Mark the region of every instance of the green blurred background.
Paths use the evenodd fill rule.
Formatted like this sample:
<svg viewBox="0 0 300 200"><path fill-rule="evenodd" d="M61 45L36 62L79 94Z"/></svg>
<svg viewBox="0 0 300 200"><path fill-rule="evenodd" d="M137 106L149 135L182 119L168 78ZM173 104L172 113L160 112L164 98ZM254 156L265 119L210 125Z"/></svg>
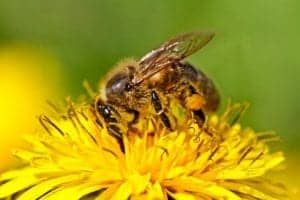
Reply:
<svg viewBox="0 0 300 200"><path fill-rule="evenodd" d="M198 0L189 1L169 0L162 1L155 0L149 1L87 0L83 1L73 0L55 0L49 1L29 0L25 1L17 0L0 0L0 47L20 46L18 53L33 51L41 60L41 55L50 60L47 64L36 63L36 69L40 71L37 76L56 89L43 95L50 99L52 94L76 97L83 93L82 80L87 79L95 88L100 78L117 62L122 58L131 57L138 58L170 37L182 32L206 28L216 31L216 37L204 50L188 58L192 63L199 67L215 80L221 92L224 105L229 97L234 101L247 101L251 102L251 107L244 117L243 124L251 126L260 131L265 130L275 130L283 140L279 145L286 151L291 163L300 163L298 153L300 149L300 125L299 121L300 111L299 99L300 85L300 58L299 54L300 42L300 2L296 0L254 0L250 1L230 0L219 1L215 0L204 1ZM19 60L21 64L19 68L24 70L23 60ZM1 98L6 98L6 93L0 92ZM46 86L41 84L40 92Z"/></svg>

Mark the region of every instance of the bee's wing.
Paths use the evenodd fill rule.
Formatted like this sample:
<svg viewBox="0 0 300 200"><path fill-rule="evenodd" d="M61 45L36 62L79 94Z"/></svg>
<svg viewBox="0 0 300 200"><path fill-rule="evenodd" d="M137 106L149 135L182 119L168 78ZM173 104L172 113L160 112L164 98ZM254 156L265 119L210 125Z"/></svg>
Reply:
<svg viewBox="0 0 300 200"><path fill-rule="evenodd" d="M133 82L137 84L150 77L154 74L158 72L173 63L181 60L196 52L204 46L213 38L214 34L213 32L205 31L200 31L196 32L192 32L183 34L171 39L163 44L158 48L153 50L149 53L144 56L139 62L140 67L137 72L134 78Z"/></svg>

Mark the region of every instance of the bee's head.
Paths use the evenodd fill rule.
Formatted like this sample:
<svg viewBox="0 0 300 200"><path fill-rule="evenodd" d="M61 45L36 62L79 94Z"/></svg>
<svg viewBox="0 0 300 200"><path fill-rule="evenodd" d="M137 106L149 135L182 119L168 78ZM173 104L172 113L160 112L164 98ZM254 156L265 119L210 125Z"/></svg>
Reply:
<svg viewBox="0 0 300 200"><path fill-rule="evenodd" d="M125 99L124 99L128 93L128 92L132 91L133 87L132 79L133 79L134 72L134 68L129 67L128 66L126 71L121 71L113 75L108 81L106 85L106 97L108 101L116 102L120 102L127 103L123 101L127 100Z"/></svg>

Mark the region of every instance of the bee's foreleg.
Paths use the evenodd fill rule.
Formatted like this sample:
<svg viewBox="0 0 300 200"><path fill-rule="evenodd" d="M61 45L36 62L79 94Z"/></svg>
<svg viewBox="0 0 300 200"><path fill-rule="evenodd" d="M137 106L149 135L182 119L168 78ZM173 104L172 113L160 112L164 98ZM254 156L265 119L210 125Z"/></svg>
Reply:
<svg viewBox="0 0 300 200"><path fill-rule="evenodd" d="M123 152L125 151L124 148L123 135L121 132L120 128L117 126L118 122L117 118L115 117L119 116L119 114L112 106L105 104L100 98L96 101L95 105L97 112L100 116L100 117L105 123L109 134L116 138L120 146L121 151Z"/></svg>
<svg viewBox="0 0 300 200"><path fill-rule="evenodd" d="M111 135L116 138L116 139L120 146L120 148L122 152L125 152L125 148L123 140L122 133L120 132L120 128L114 124L109 124L107 128L110 135Z"/></svg>
<svg viewBox="0 0 300 200"><path fill-rule="evenodd" d="M163 109L161 102L158 95L155 91L152 91L151 94L152 105L153 105L155 111L159 116L164 125L170 130L172 130L172 126L170 121L167 115Z"/></svg>

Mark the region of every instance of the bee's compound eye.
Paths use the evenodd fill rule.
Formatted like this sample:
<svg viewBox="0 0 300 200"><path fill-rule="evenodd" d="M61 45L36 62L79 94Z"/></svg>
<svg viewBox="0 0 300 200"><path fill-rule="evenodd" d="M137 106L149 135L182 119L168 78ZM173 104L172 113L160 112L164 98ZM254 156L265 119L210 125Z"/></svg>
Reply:
<svg viewBox="0 0 300 200"><path fill-rule="evenodd" d="M117 74L109 80L106 86L106 89L107 95L121 95L126 89L127 91L127 85L129 81L129 80L128 76L121 73L119 74Z"/></svg>

